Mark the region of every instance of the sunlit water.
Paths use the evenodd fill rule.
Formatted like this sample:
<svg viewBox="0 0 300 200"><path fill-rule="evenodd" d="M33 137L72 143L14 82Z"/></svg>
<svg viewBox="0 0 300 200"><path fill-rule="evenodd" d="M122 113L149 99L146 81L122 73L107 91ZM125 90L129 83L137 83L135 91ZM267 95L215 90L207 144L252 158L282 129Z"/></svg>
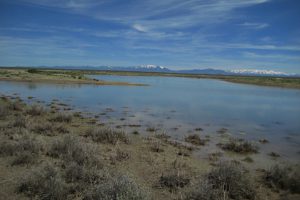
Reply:
<svg viewBox="0 0 300 200"><path fill-rule="evenodd" d="M89 112L100 116L99 120L112 126L121 127L128 131L137 130L143 134L148 126L164 130L174 138L181 139L187 134L195 132L194 128L203 128L202 134L218 137L217 131L221 128L227 128L229 134L239 137L244 137L257 141L262 138L270 140L270 144L262 145L261 150L281 152L282 157L299 160L300 132L300 90L266 87L232 83L208 79L175 78L169 77L144 77L122 76L91 76L96 79L150 84L147 86L138 87L134 86L104 86L82 85L43 84L8 82L0 81L0 94L11 95L16 93L25 100L30 95L49 104L54 98L69 104L78 110ZM133 124L143 126L131 128L124 126Z"/></svg>

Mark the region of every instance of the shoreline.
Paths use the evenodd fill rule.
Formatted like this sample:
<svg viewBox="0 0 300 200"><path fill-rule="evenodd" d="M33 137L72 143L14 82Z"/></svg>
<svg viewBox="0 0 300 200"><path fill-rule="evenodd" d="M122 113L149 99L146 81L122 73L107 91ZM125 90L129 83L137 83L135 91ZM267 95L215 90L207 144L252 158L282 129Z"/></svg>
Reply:
<svg viewBox="0 0 300 200"><path fill-rule="evenodd" d="M171 77L205 79L214 79L234 83L261 86L284 88L295 89L300 89L300 78L296 77L278 77L256 76L240 76L218 75L192 74L163 73L157 72L144 72L122 71L111 71L89 70L48 69L38 68L33 68L37 72L33 73L27 73L25 78L19 76L24 76L27 70L33 70L30 68L18 68L0 67L0 81L7 81L30 82L43 82L47 83L70 84L84 84L105 85L128 86L148 86L147 84L135 83L108 81L94 80L86 77L85 75L106 75L129 76L150 76ZM7 76L7 72L12 72L9 77L5 77Z"/></svg>
<svg viewBox="0 0 300 200"><path fill-rule="evenodd" d="M73 75L71 71L67 72L63 71L51 71L51 73L47 73L49 72L45 70L38 70L37 72L31 73L27 71L31 69L6 69L0 68L0 81L24 82L30 83L30 82L34 83L67 84L89 84L101 86L109 85L114 86L148 86L145 84L135 83L112 81L106 81L91 79L87 77L83 76L85 75L80 73L79 74ZM64 72L64 74L58 74L62 72Z"/></svg>

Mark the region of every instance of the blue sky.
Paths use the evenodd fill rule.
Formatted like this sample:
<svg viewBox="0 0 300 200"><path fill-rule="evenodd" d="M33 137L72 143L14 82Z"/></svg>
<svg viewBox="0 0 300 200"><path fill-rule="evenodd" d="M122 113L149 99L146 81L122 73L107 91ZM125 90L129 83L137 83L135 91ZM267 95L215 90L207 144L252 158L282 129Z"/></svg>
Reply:
<svg viewBox="0 0 300 200"><path fill-rule="evenodd" d="M102 65L121 66L126 66L150 64L165 66L174 69L211 68L226 69L264 69L295 73L300 73L300 1L296 0L0 0L0 66L20 66L63 66L67 65L84 66L89 65L98 66Z"/></svg>

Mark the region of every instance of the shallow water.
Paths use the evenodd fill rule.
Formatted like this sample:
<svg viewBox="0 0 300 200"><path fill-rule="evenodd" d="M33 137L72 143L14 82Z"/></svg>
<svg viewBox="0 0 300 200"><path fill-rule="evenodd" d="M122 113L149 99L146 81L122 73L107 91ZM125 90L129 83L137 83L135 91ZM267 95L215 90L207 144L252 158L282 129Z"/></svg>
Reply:
<svg viewBox="0 0 300 200"><path fill-rule="evenodd" d="M158 128L179 139L192 132L196 132L194 128L203 128L202 134L218 137L216 131L222 128L227 128L229 134L256 140L263 138L269 139L271 143L260 148L280 152L283 157L299 160L300 132L300 90L257 86L231 83L217 80L168 77L98 76L93 76L93 78L104 80L123 81L149 84L149 86L141 87L115 86L75 85L21 83L0 81L0 94L10 95L17 93L22 99L32 96L49 104L54 98L69 104L79 110L101 115L99 120L112 126L119 126L127 130L137 129L141 132L145 132L145 126ZM122 125L142 125L142 127L129 128Z"/></svg>

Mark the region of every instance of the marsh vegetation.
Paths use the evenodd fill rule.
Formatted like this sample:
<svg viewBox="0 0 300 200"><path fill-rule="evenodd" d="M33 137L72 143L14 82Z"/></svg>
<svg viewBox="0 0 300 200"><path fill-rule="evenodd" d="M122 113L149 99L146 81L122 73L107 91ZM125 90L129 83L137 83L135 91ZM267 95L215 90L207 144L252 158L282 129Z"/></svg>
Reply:
<svg viewBox="0 0 300 200"><path fill-rule="evenodd" d="M129 199L169 199L212 200L227 199L237 200L247 199L251 200L268 198L279 199L282 192L294 195L299 195L299 170L293 166L289 168L274 167L261 173L254 170L249 170L237 161L220 161L219 158L225 156L223 153L217 153L213 156L217 158L211 166L211 158L199 159L192 154L198 145L207 145L211 142L200 134L190 134L182 141L173 140L166 132L157 131L149 132L147 137L136 133L128 134L122 130L116 130L110 127L90 123L91 119L70 111L57 111L39 104L27 105L18 98L13 100L3 96L0 101L0 116L1 140L0 144L1 192L4 196L19 199L114 199L122 200ZM233 151L239 154L250 153L257 153L257 147L248 141L233 139L219 146L226 151Z"/></svg>

